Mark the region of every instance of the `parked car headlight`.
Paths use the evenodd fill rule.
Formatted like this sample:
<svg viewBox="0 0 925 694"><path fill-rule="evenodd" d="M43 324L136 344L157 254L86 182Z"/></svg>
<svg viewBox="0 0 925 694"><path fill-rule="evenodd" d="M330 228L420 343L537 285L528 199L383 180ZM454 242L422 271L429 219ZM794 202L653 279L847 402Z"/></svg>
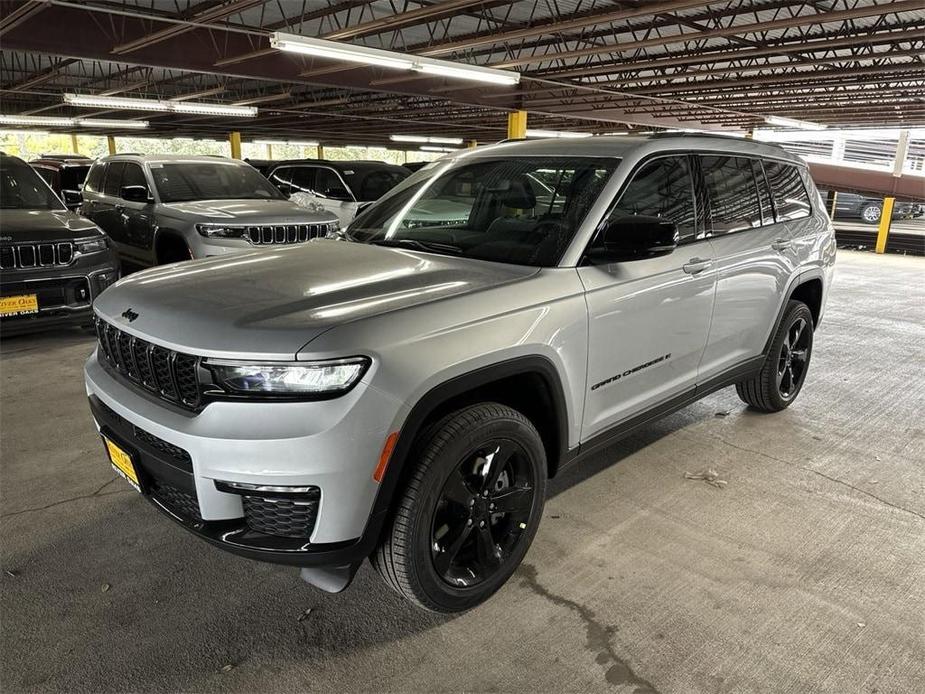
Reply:
<svg viewBox="0 0 925 694"><path fill-rule="evenodd" d="M353 357L344 359L285 364L208 361L204 364L211 370L215 381L225 391L236 394L326 395L341 394L352 388L361 378L371 362L367 357Z"/></svg>
<svg viewBox="0 0 925 694"><path fill-rule="evenodd" d="M90 239L78 240L74 242L77 252L82 253L92 253L102 251L108 249L108 242L106 237L102 236Z"/></svg>
<svg viewBox="0 0 925 694"><path fill-rule="evenodd" d="M218 224L197 224L196 228L200 235L209 238L229 238L238 239L245 237L246 227L235 227Z"/></svg>

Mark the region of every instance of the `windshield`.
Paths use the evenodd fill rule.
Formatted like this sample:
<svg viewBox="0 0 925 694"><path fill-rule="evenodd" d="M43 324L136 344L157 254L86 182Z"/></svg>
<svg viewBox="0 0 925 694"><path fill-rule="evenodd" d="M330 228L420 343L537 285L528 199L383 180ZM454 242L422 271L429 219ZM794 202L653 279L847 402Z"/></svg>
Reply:
<svg viewBox="0 0 925 694"><path fill-rule="evenodd" d="M187 201L225 199L286 199L265 177L248 164L218 161L214 162L190 161L173 163L153 163L149 165L161 201L165 203Z"/></svg>
<svg viewBox="0 0 925 694"><path fill-rule="evenodd" d="M4 157L0 159L0 209L52 210L60 210L65 209L62 203L30 165Z"/></svg>
<svg viewBox="0 0 925 694"><path fill-rule="evenodd" d="M439 253L531 266L552 266L557 263L618 163L618 158L531 157L479 161L450 167L436 166L422 179L373 206L357 217L346 231L351 240L380 245L403 246Z"/></svg>

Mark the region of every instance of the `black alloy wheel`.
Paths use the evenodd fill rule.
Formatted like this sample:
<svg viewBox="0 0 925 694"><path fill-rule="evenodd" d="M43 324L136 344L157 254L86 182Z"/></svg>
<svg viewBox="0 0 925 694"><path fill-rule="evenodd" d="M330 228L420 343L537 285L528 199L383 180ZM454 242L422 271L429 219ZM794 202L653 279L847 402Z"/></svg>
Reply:
<svg viewBox="0 0 925 694"><path fill-rule="evenodd" d="M737 393L742 400L755 409L767 412L775 412L785 409L793 402L805 384L812 353L814 326L813 314L807 305L799 301L792 300L788 304L783 317L771 341L763 364L759 372L752 377L736 384Z"/></svg>
<svg viewBox="0 0 925 694"><path fill-rule="evenodd" d="M531 421L512 407L493 402L483 402L458 409L431 423L418 435L406 465L410 468L381 542L370 561L391 588L419 606L435 612L450 613L468 610L485 601L510 578L527 552L538 529L545 499L547 460L542 439Z"/></svg>
<svg viewBox="0 0 925 694"><path fill-rule="evenodd" d="M525 450L514 441L501 439L488 442L469 453L451 474L444 485L433 517L431 552L434 567L438 575L449 584L460 587L473 586L486 580L504 564L524 534L533 504L536 485L533 468L527 463Z"/></svg>
<svg viewBox="0 0 925 694"><path fill-rule="evenodd" d="M811 331L808 327L807 322L804 317L799 317L787 328L786 336L780 348L776 381L778 390L782 398L789 400L799 391L806 373L811 339Z"/></svg>

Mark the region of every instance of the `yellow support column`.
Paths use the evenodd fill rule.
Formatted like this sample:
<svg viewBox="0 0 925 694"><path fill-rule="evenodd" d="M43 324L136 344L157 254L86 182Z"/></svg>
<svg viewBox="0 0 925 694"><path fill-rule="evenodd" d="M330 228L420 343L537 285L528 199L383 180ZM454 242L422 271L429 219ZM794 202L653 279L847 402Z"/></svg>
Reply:
<svg viewBox="0 0 925 694"><path fill-rule="evenodd" d="M107 142L109 155L115 155L117 151L115 137L111 135L107 135Z"/></svg>
<svg viewBox="0 0 925 694"><path fill-rule="evenodd" d="M527 126L527 111L515 111L508 114L508 131L507 135L508 139L525 139Z"/></svg>
<svg viewBox="0 0 925 694"><path fill-rule="evenodd" d="M76 133L70 133L72 151L75 153L79 153L78 142Z"/></svg>
<svg viewBox="0 0 925 694"><path fill-rule="evenodd" d="M273 159L273 151L272 144L268 143L266 145L267 157L268 161Z"/></svg>
<svg viewBox="0 0 925 694"><path fill-rule="evenodd" d="M891 220L895 198L891 197L884 198L875 249L876 253L881 254L885 252L889 233L891 225Z"/></svg>
<svg viewBox="0 0 925 694"><path fill-rule="evenodd" d="M319 159L324 159L324 148L322 144L318 144L316 147L316 158Z"/></svg>
<svg viewBox="0 0 925 694"><path fill-rule="evenodd" d="M229 132L229 140L231 152L231 157L237 159L241 159L241 137L240 132L236 131Z"/></svg>
<svg viewBox="0 0 925 694"><path fill-rule="evenodd" d="M467 146L469 148L475 148L479 145L478 144L476 140L472 140L468 141Z"/></svg>

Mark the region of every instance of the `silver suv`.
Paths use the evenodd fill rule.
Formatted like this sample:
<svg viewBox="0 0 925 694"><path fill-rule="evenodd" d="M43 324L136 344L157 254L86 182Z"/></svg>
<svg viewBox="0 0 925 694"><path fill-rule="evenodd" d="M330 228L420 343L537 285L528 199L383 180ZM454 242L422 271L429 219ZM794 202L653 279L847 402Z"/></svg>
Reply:
<svg viewBox="0 0 925 694"><path fill-rule="evenodd" d="M331 213L309 211L291 202L252 167L243 161L212 156L142 155L123 154L98 159L88 173L83 186L81 211L109 235L122 260L145 266L229 254L256 246L298 244L337 231L337 216Z"/></svg>
<svg viewBox="0 0 925 694"><path fill-rule="evenodd" d="M99 346L85 367L91 407L114 467L166 514L206 541L246 557L301 566L303 579L328 590L344 589L367 556L392 588L426 609L451 613L476 606L505 583L524 556L540 524L547 479L640 426L731 384L750 407L771 413L793 403L807 378L815 328L821 317L835 258L834 233L803 162L777 147L715 136L672 136L517 142L460 152L409 178L355 219L342 238L147 271L123 279L96 301ZM419 209L467 205L467 220L421 226Z"/></svg>

